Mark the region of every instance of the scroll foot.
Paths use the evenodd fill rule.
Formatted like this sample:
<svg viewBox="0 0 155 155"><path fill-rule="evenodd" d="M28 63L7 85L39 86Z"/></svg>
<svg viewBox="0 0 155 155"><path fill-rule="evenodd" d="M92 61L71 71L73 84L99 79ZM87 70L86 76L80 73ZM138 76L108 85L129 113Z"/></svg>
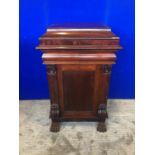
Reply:
<svg viewBox="0 0 155 155"><path fill-rule="evenodd" d="M98 122L97 131L102 132L106 132L107 131L106 127L105 122L100 122L99 124Z"/></svg>
<svg viewBox="0 0 155 155"><path fill-rule="evenodd" d="M60 131L60 124L58 122L54 122L51 124L50 131L52 132L56 132Z"/></svg>

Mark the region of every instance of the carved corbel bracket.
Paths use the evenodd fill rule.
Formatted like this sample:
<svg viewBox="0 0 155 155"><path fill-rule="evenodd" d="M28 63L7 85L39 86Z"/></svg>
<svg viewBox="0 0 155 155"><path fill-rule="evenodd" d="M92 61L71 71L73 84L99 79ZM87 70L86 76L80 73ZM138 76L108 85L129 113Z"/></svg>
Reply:
<svg viewBox="0 0 155 155"><path fill-rule="evenodd" d="M50 131L54 132L58 132L60 130L60 126L59 121L60 123L60 117L59 119L60 115L60 109L58 104L51 104L50 115L51 120L52 118L52 124L50 130Z"/></svg>
<svg viewBox="0 0 155 155"><path fill-rule="evenodd" d="M105 132L106 130L106 128L105 121L107 117L107 113L106 106L105 104L100 104L97 112L98 116L98 118L99 122L97 127L97 131L101 132Z"/></svg>
<svg viewBox="0 0 155 155"><path fill-rule="evenodd" d="M47 74L51 76L55 76L57 71L56 65L48 65L46 66L47 72Z"/></svg>
<svg viewBox="0 0 155 155"><path fill-rule="evenodd" d="M110 74L111 73L112 65L103 65L103 72L106 73Z"/></svg>
<svg viewBox="0 0 155 155"><path fill-rule="evenodd" d="M57 104L51 104L50 117L52 120L57 121L57 120L59 117L60 112L59 107L59 105Z"/></svg>

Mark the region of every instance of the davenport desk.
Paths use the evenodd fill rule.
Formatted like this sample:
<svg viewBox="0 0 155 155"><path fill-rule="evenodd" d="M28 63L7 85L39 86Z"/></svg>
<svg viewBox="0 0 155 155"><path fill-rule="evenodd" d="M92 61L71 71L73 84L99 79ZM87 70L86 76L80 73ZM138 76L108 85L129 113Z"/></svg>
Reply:
<svg viewBox="0 0 155 155"><path fill-rule="evenodd" d="M53 120L49 131L56 132L60 130L60 121L99 121L97 128L98 131L102 132L106 131L105 119L108 117L106 108L110 75L111 73L112 64L115 64L116 56L115 52L122 48L119 45L119 37L112 33L111 29L102 25L92 24L84 25L72 24L74 25L65 24L63 25L53 25L47 29L46 33L40 38L40 45L36 48L43 52L42 58L43 62L46 66L49 86L51 106L50 111L50 118Z"/></svg>

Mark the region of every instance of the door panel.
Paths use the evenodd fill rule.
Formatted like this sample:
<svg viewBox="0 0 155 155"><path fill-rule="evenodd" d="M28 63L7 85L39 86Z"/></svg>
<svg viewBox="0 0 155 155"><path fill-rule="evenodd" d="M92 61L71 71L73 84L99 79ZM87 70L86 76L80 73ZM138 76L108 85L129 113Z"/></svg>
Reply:
<svg viewBox="0 0 155 155"><path fill-rule="evenodd" d="M58 75L60 99L61 113L62 117L71 117L75 115L81 118L91 117L95 116L97 108L96 91L97 93L97 78L96 65L59 65L58 68Z"/></svg>
<svg viewBox="0 0 155 155"><path fill-rule="evenodd" d="M94 92L94 72L92 71L64 71L63 74L63 81L64 99L64 110L67 111L91 111L93 110Z"/></svg>

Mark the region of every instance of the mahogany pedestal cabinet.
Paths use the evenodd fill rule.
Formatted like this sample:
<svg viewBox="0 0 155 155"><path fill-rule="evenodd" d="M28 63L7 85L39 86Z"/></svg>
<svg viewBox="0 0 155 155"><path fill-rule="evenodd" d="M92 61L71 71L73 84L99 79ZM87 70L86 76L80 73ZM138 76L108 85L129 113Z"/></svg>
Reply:
<svg viewBox="0 0 155 155"><path fill-rule="evenodd" d="M119 37L112 33L111 29L102 25L96 24L68 24L60 25L56 24L58 25L53 25L47 29L46 33L40 38L40 45L36 48L43 52L42 58L43 62L46 66L49 86L51 106L50 109L50 117L52 120L50 131L54 132L58 132L60 129L60 121L98 121L97 131L104 132L106 131L105 119L108 117L106 108L110 75L111 73L112 64L115 64L116 56L115 52L122 48L119 45Z"/></svg>

